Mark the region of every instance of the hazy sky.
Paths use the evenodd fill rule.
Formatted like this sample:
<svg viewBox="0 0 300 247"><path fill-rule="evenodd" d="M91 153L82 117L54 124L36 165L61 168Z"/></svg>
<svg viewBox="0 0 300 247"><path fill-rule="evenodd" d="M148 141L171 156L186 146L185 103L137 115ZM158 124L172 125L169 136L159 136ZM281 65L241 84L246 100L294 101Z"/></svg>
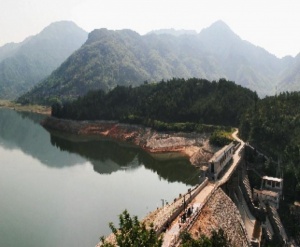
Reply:
<svg viewBox="0 0 300 247"><path fill-rule="evenodd" d="M279 57L287 55L296 56L300 51L300 0L294 0L209 0L87 0L0 0L0 45L10 42L19 42L31 35L35 35L52 22L63 20L71 20L84 29L89 32L97 28L119 29L128 28L143 34L155 29L169 28L182 29L192 29L198 32L218 20L222 20L228 24L234 32L244 39L254 44L262 47Z"/></svg>

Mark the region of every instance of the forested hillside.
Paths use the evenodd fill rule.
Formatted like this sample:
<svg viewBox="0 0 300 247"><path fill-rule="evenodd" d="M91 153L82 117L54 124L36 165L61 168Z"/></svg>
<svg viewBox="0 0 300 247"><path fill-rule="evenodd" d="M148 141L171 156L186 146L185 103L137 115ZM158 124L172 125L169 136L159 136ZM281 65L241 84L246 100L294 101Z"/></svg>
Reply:
<svg viewBox="0 0 300 247"><path fill-rule="evenodd" d="M300 116L300 92L294 92L290 93L286 92L277 96L269 97L258 101L255 107L249 108L248 110L241 119L240 130L241 137L246 141L272 158L274 162L267 164L265 168L269 175L278 176L281 174L275 174L278 169L278 162L280 163L285 179L285 190L291 197L296 196L300 200Z"/></svg>
<svg viewBox="0 0 300 247"><path fill-rule="evenodd" d="M281 202L279 212L287 231L290 236L299 236L300 232L299 223L293 214L292 210L295 199L300 201L300 107L300 92L287 92L272 97L268 97L257 102L254 107L249 108L241 118L240 131L241 136L245 141L249 141L255 148L269 157L267 160L257 157L247 160L251 163L253 163L256 171L263 175L279 177L283 176L283 195L284 201ZM260 186L260 179L258 179L258 186Z"/></svg>
<svg viewBox="0 0 300 247"><path fill-rule="evenodd" d="M238 36L221 20L197 34L190 32L166 30L158 31L142 36L132 30L125 30L113 31L105 29L98 29L90 33L87 41L79 50L74 53L50 76L28 93L22 96L18 101L22 103L34 102L35 103L50 104L58 100L75 99L91 90L101 89L105 91L109 91L118 85L129 86L141 85L144 81L153 82L175 78L204 78L208 80L218 80L224 78L234 81L238 84L256 91L261 96L275 93L278 76L288 67L291 61L278 59L263 49L244 41Z"/></svg>
<svg viewBox="0 0 300 247"><path fill-rule="evenodd" d="M71 103L68 102L62 105L57 103L52 108L52 115L56 117L73 119L78 120L118 120L131 123L141 123L146 125L178 122L191 123L190 128L193 129L193 123L198 123L237 126L239 122L239 119L245 108L252 106L258 98L257 94L232 82L222 79L217 82L210 82L206 80L193 78L188 80L182 79L174 79L153 84L145 84L138 87L129 87L119 86L107 93L101 90L89 93L85 96Z"/></svg>
<svg viewBox="0 0 300 247"><path fill-rule="evenodd" d="M191 131L204 127L200 124L230 126L239 126L241 138L263 152L274 161L264 165L263 171L266 175L279 176L276 172L279 160L283 174L287 180L285 189L294 196L299 192L300 199L300 110L300 92L286 93L275 96L259 99L256 93L224 79L210 82L204 79L174 79L157 83L146 83L137 87L118 86L107 93L102 90L93 91L73 102L55 103L52 107L52 115L59 118L79 120L115 120L135 124L142 124L163 130L168 130L172 123L172 130L182 130Z"/></svg>
<svg viewBox="0 0 300 247"><path fill-rule="evenodd" d="M17 44L11 43L0 48L0 99L14 99L29 90L40 81L49 75L55 69L70 55L86 41L87 37L87 33L72 22L64 21L51 24L38 34L28 38L21 43Z"/></svg>

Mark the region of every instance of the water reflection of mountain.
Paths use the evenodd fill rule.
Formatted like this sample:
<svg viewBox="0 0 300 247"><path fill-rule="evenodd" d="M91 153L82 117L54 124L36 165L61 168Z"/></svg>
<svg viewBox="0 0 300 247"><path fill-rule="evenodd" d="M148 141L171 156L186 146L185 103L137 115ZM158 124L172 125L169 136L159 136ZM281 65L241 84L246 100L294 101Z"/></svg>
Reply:
<svg viewBox="0 0 300 247"><path fill-rule="evenodd" d="M44 164L51 167L58 167L71 166L79 163L83 163L86 161L78 155L71 155L61 151L52 145L50 141L50 135L39 123L44 117L43 115L25 112L17 112L7 109L0 109L0 145L7 149L20 149L25 153L37 159Z"/></svg>
<svg viewBox="0 0 300 247"><path fill-rule="evenodd" d="M155 158L145 152L141 157L141 161L145 166L145 167L154 171L161 177L166 179L171 182L176 182L174 181L181 182L191 185L195 185L199 181L199 177L200 173L198 169L191 165L188 159L184 158L180 158L168 160L162 160Z"/></svg>
<svg viewBox="0 0 300 247"><path fill-rule="evenodd" d="M87 160L93 165L96 172L103 174L108 174L123 169L130 170L142 165L156 173L161 177L171 182L177 181L192 185L197 182L197 172L196 168L192 167L187 159L182 158L168 159L158 159L138 148L125 145L122 143L96 138L87 138L67 135L59 133L50 133L39 124L44 116L38 114L28 113L20 113L6 109L0 109L0 145L7 149L20 149L25 153L37 159L43 164L48 166L57 168L85 163Z"/></svg>
<svg viewBox="0 0 300 247"><path fill-rule="evenodd" d="M55 146L64 151L71 153L76 153L90 161L94 165L94 170L100 173L111 173L118 170L123 169L131 168L139 166L139 162L136 161L137 154L137 150L133 148L124 147L115 142L97 138L90 138L80 137L72 135L61 134L54 131L51 135L51 144Z"/></svg>
<svg viewBox="0 0 300 247"><path fill-rule="evenodd" d="M51 136L51 143L61 149L72 153L76 153L88 159L94 166L94 170L100 173L106 173L110 170L112 172L121 169L132 169L142 164L147 168L155 172L161 177L171 182L184 182L182 183L193 185L197 183L199 173L196 168L192 166L186 158L165 159L167 158L160 159L156 154L154 157L141 149L127 145L126 144L105 139L84 140L83 138L69 135L64 135L53 133Z"/></svg>

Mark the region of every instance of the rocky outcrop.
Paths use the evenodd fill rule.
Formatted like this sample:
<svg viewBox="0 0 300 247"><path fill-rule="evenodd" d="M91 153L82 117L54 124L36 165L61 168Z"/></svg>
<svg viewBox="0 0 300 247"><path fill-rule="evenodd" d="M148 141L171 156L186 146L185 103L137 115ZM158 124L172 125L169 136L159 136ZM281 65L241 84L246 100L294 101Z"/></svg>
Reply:
<svg viewBox="0 0 300 247"><path fill-rule="evenodd" d="M151 153L176 152L180 152L190 157L191 164L199 164L202 162L207 162L212 156L214 152L214 148L209 145L208 139L209 135L196 133L171 132L165 133L156 131L150 128L134 125L125 124L112 121L77 121L53 118L54 117L47 117L41 124L48 129L79 135L87 135L100 136L114 139L114 140L126 142L138 146Z"/></svg>
<svg viewBox="0 0 300 247"><path fill-rule="evenodd" d="M232 246L251 246L249 240L247 236L245 227L240 214L237 208L230 198L219 188L211 197L202 209L200 214L197 220L190 230L191 233L194 238L199 238L203 234L210 237L213 230L217 230L220 228L222 228L226 234Z"/></svg>

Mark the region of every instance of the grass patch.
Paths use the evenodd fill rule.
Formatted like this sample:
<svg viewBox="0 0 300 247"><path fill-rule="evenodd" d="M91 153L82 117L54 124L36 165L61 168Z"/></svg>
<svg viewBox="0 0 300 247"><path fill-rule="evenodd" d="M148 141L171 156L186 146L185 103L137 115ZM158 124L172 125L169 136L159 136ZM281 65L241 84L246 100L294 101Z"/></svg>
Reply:
<svg viewBox="0 0 300 247"><path fill-rule="evenodd" d="M50 115L51 113L51 107L49 107L38 105L22 105L12 101L6 100L0 100L0 107L5 108L13 109L17 111L35 112L36 113Z"/></svg>
<svg viewBox="0 0 300 247"><path fill-rule="evenodd" d="M234 129L229 129L225 130L215 130L211 135L209 141L212 145L220 146L221 147L227 145L233 141L232 133L234 132Z"/></svg>

